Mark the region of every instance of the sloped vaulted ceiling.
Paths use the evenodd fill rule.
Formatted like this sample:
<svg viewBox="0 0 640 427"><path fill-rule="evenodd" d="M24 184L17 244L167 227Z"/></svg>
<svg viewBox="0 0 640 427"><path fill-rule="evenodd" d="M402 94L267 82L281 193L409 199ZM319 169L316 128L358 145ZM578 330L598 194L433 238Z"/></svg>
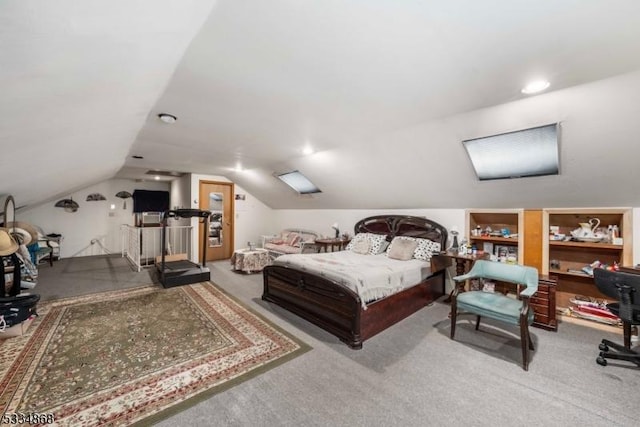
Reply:
<svg viewBox="0 0 640 427"><path fill-rule="evenodd" d="M503 0L411 1L375 0L235 0L176 2L161 1L111 2L17 1L0 2L3 101L0 105L3 146L16 145L15 157L34 159L35 172L23 180L15 178L22 169L12 163L0 169L0 192L14 192L22 204L113 176L123 164L127 175L154 169L227 176L274 208L513 207L638 205L632 193L640 122L640 1L629 0L611 2ZM557 176L484 183L476 181L460 140L561 121L561 174ZM272 176L272 172L300 169L324 191L317 196L299 197ZM552 82L544 95L526 97L519 90L529 79L543 76ZM156 119L159 112L175 114L179 121L169 126ZM317 152L305 158L300 152L304 144L311 144ZM246 171L232 171L238 162Z"/></svg>
<svg viewBox="0 0 640 427"><path fill-rule="evenodd" d="M13 194L18 205L28 205L113 177L122 166L134 140L149 112L167 85L186 48L205 20L214 4L214 0L139 0L117 1L87 0L3 0L0 4L0 137L2 149L0 173L0 194Z"/></svg>

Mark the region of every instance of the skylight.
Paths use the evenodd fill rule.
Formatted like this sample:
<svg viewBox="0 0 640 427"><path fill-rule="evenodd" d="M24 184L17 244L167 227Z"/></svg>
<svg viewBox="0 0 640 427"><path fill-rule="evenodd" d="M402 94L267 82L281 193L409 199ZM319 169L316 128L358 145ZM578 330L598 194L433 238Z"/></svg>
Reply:
<svg viewBox="0 0 640 427"><path fill-rule="evenodd" d="M276 175L277 177L291 187L296 191L301 194L306 194L319 193L322 191L316 186L307 178L297 170Z"/></svg>
<svg viewBox="0 0 640 427"><path fill-rule="evenodd" d="M558 129L559 123L512 132L498 135L462 141L479 180L487 180L526 177L548 175L557 175L559 171Z"/></svg>

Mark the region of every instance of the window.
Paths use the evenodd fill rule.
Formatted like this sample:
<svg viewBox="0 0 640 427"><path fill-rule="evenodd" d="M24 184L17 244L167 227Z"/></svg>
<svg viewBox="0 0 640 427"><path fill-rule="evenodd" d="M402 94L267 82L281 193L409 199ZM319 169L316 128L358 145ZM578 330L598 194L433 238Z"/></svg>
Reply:
<svg viewBox="0 0 640 427"><path fill-rule="evenodd" d="M558 135L559 123L492 136L462 141L479 180L488 180L549 175L555 175L559 173Z"/></svg>
<svg viewBox="0 0 640 427"><path fill-rule="evenodd" d="M287 172L275 175L280 179L299 193L304 194L320 193L321 191L318 187L314 185L311 181L298 171Z"/></svg>

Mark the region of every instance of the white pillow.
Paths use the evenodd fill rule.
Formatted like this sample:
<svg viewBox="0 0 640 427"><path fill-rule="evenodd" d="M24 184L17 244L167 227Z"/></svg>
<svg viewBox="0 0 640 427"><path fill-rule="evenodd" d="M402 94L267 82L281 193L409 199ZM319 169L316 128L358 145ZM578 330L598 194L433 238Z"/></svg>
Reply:
<svg viewBox="0 0 640 427"><path fill-rule="evenodd" d="M391 243L387 249L387 256L393 244L396 239L417 241L417 246L413 254L413 258L425 261L429 261L433 254L437 254L441 251L441 247L440 243L435 242L428 239L421 238L417 238L406 236L396 236Z"/></svg>
<svg viewBox="0 0 640 427"><path fill-rule="evenodd" d="M441 244L433 241L429 239L417 238L418 245L414 253L414 258L425 261L429 261L434 254L438 254L441 250Z"/></svg>
<svg viewBox="0 0 640 427"><path fill-rule="evenodd" d="M412 259L418 244L417 240L399 239L394 239L387 254L389 258L403 261Z"/></svg>
<svg viewBox="0 0 640 427"><path fill-rule="evenodd" d="M374 255L382 253L387 247L388 243L386 240L386 235L383 235L371 233L357 233L347 246L345 250L349 250L353 251L354 247L359 241L364 240L368 240L370 245L368 254Z"/></svg>
<svg viewBox="0 0 640 427"><path fill-rule="evenodd" d="M365 254L365 255L369 253L371 245L370 246L370 241L367 239L359 239L353 246L352 251L359 254Z"/></svg>

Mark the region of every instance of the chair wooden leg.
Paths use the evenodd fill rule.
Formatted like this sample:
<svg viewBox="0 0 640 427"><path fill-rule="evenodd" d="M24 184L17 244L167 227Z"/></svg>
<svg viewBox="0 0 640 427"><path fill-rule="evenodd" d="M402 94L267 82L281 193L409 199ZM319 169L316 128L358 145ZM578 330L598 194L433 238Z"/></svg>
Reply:
<svg viewBox="0 0 640 427"><path fill-rule="evenodd" d="M454 299L452 302L451 307L450 319L451 317L450 337L452 339L454 339L456 323L457 319L457 307Z"/></svg>
<svg viewBox="0 0 640 427"><path fill-rule="evenodd" d="M528 331L526 322L521 322L520 326L521 332L521 346L522 350L523 368L526 372L528 369L528 346L530 339L528 336Z"/></svg>
<svg viewBox="0 0 640 427"><path fill-rule="evenodd" d="M49 255L49 261L51 268L53 265L53 253L52 251Z"/></svg>
<svg viewBox="0 0 640 427"><path fill-rule="evenodd" d="M480 329L479 328L481 316L477 315L476 318L476 322L475 329L476 331Z"/></svg>
<svg viewBox="0 0 640 427"><path fill-rule="evenodd" d="M629 322L623 322L623 327L624 347L627 349L631 349L631 323Z"/></svg>
<svg viewBox="0 0 640 427"><path fill-rule="evenodd" d="M529 344L529 349L531 350L535 350L533 342L531 336L530 332L527 326L527 333Z"/></svg>

